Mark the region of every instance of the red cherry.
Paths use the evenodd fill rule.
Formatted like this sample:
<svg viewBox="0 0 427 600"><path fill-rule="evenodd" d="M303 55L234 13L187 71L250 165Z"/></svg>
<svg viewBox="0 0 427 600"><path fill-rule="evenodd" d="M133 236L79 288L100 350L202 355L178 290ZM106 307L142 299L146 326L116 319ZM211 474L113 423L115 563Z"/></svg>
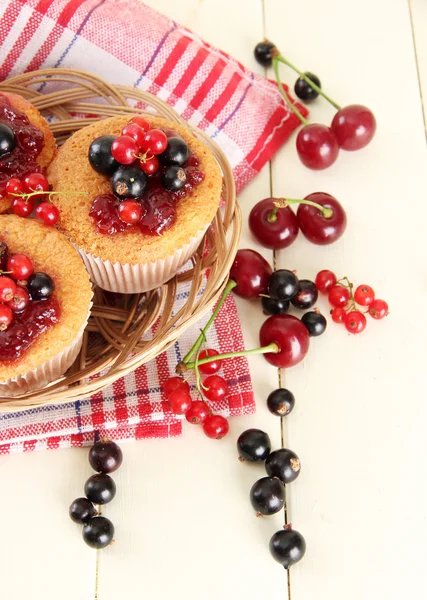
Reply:
<svg viewBox="0 0 427 600"><path fill-rule="evenodd" d="M249 249L238 250L234 261L230 270L230 278L238 284L232 291L243 298L253 298L266 293L268 285L268 280L272 273L272 269L268 262L256 251Z"/></svg>
<svg viewBox="0 0 427 600"><path fill-rule="evenodd" d="M278 209L276 213L271 217L272 211L275 211L274 198L267 198L257 203L252 209L249 216L249 226L254 236L260 244L269 249L282 249L291 245L295 240L298 234L299 229L297 219L293 211L289 207Z"/></svg>
<svg viewBox="0 0 427 600"><path fill-rule="evenodd" d="M344 324L346 328L350 333L355 334L361 333L366 327L366 318L364 314L359 311L351 311L344 317Z"/></svg>
<svg viewBox="0 0 427 600"><path fill-rule="evenodd" d="M334 285L329 291L328 295L328 299L330 304L335 307L345 307L348 302L350 298L350 293L348 289L340 285Z"/></svg>
<svg viewBox="0 0 427 600"><path fill-rule="evenodd" d="M335 135L339 145L342 149L350 151L358 150L369 144L375 134L376 128L376 121L372 112L365 106L356 104L347 106L339 110L334 117L331 124L331 128Z"/></svg>
<svg viewBox="0 0 427 600"><path fill-rule="evenodd" d="M225 417L218 415L209 415L205 420L203 424L203 430L206 436L212 439L221 439L228 433L229 429L229 425L227 420Z"/></svg>
<svg viewBox="0 0 427 600"><path fill-rule="evenodd" d="M116 161L121 164L128 165L133 163L139 150L139 146L134 139L128 136L118 136L113 142L111 146L111 153Z"/></svg>
<svg viewBox="0 0 427 600"><path fill-rule="evenodd" d="M4 304L0 304L0 331L5 331L10 324L12 323L13 319L13 313L10 307Z"/></svg>
<svg viewBox="0 0 427 600"><path fill-rule="evenodd" d="M16 289L16 283L10 277L6 276L0 276L0 302L7 302L13 299Z"/></svg>
<svg viewBox="0 0 427 600"><path fill-rule="evenodd" d="M375 299L375 293L372 287L367 285L363 284L357 287L354 293L354 298L357 303L362 306L369 306Z"/></svg>
<svg viewBox="0 0 427 600"><path fill-rule="evenodd" d="M6 304L11 308L12 311L17 313L21 312L27 308L30 302L30 297L27 289L23 287L18 285L16 288L13 298Z"/></svg>
<svg viewBox="0 0 427 600"><path fill-rule="evenodd" d="M58 208L49 202L42 202L36 209L36 213L37 217L41 219L46 226L55 226L59 219L59 212Z"/></svg>
<svg viewBox="0 0 427 600"><path fill-rule="evenodd" d="M47 192L49 189L49 185L48 181L46 177L40 173L35 172L29 174L24 177L24 185L25 191L29 193L34 192ZM43 194L37 194L32 197L36 199L43 197Z"/></svg>
<svg viewBox="0 0 427 600"><path fill-rule="evenodd" d="M299 226L304 236L313 243L319 245L325 245L330 244L339 239L346 229L347 221L346 213L340 203L332 196L326 193L318 192L307 195L305 199L316 203L326 208L332 209L333 213L330 217L325 217L321 211L317 208L306 204L300 204L297 211L297 217Z"/></svg>
<svg viewBox="0 0 427 600"><path fill-rule="evenodd" d="M315 123L304 126L297 135L296 146L299 157L302 163L307 167L314 170L320 170L325 169L332 165L337 159L339 151L339 147L337 139L333 131L328 127L322 124Z"/></svg>
<svg viewBox="0 0 427 600"><path fill-rule="evenodd" d="M320 292L325 294L328 293L331 288L335 285L337 280L336 275L332 271L328 270L321 270L317 275L315 280L315 284L319 291Z"/></svg>
<svg viewBox="0 0 427 600"><path fill-rule="evenodd" d="M280 314L269 317L262 326L260 332L260 342L261 346L266 346L272 343L276 343L280 351L276 354L272 353L264 354L265 359L275 366L281 368L287 368L298 364L306 355L308 351L310 338L306 326L297 318L287 314Z"/></svg>
<svg viewBox="0 0 427 600"><path fill-rule="evenodd" d="M142 128L144 132L147 132L151 127L151 125L147 119L140 115L135 115L135 116L131 118L129 123L137 124L140 128Z"/></svg>
<svg viewBox="0 0 427 600"><path fill-rule="evenodd" d="M346 313L345 309L340 307L337 307L332 310L331 311L331 317L334 322L339 324L344 322L344 319L347 313Z"/></svg>
<svg viewBox="0 0 427 600"><path fill-rule="evenodd" d="M176 376L172 376L167 379L163 385L163 392L167 397L174 391L179 390L184 391L188 393L190 392L190 387L187 381L186 381L181 378Z"/></svg>
<svg viewBox="0 0 427 600"><path fill-rule="evenodd" d="M192 399L190 395L186 392L179 389L172 392L168 395L168 402L170 405L173 412L178 415L184 415L190 408L192 403Z"/></svg>
<svg viewBox="0 0 427 600"><path fill-rule="evenodd" d="M369 307L368 311L371 317L377 320L382 319L388 315L388 304L383 300L379 299L375 299Z"/></svg>
<svg viewBox="0 0 427 600"><path fill-rule="evenodd" d="M141 148L146 152L156 155L161 154L167 148L168 142L168 138L162 130L158 129L150 129L145 135Z"/></svg>
<svg viewBox="0 0 427 600"><path fill-rule="evenodd" d="M142 171L148 175L152 175L157 172L160 164L158 159L155 155L145 160L141 160L139 164Z"/></svg>
<svg viewBox="0 0 427 600"><path fill-rule="evenodd" d="M214 361L205 364L199 365L198 369L202 374L209 375L216 373L221 367L222 361L221 359ZM199 360L210 357L218 355L220 353L214 349L208 349L206 350L202 350L199 355Z"/></svg>
<svg viewBox="0 0 427 600"><path fill-rule="evenodd" d="M224 399L228 395L229 391L229 387L226 381L223 377L216 375L209 375L203 382L203 392L206 397L207 398L212 401L219 401Z"/></svg>
<svg viewBox="0 0 427 600"><path fill-rule="evenodd" d="M14 198L12 205L12 209L13 213L19 216L24 218L30 216L34 209L34 202L33 198L23 199L25 198Z"/></svg>
<svg viewBox="0 0 427 600"><path fill-rule="evenodd" d="M24 192L24 182L19 179L15 177L11 177L6 183L5 188L6 194L12 195L13 194L19 194L23 192Z"/></svg>
<svg viewBox="0 0 427 600"><path fill-rule="evenodd" d="M119 204L118 209L118 214L121 220L126 223L132 225L138 223L141 219L143 211L141 203L131 200L125 200Z"/></svg>
<svg viewBox="0 0 427 600"><path fill-rule="evenodd" d="M194 401L189 409L186 413L185 417L188 422L192 424L200 424L204 422L209 415L210 411L208 406L205 402L201 401Z"/></svg>
<svg viewBox="0 0 427 600"><path fill-rule="evenodd" d="M130 123L124 127L121 133L122 136L126 136L130 137L135 140L139 148L141 148L144 138L146 131L136 123Z"/></svg>
<svg viewBox="0 0 427 600"><path fill-rule="evenodd" d="M28 256L21 254L14 254L7 260L7 271L11 272L11 276L16 280L24 280L29 278L34 272L34 268L31 260Z"/></svg>

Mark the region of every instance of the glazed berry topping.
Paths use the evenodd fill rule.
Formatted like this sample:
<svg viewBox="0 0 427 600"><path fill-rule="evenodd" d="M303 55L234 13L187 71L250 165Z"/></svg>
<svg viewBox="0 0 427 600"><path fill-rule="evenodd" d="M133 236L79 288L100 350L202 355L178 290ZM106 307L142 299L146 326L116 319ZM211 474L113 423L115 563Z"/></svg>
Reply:
<svg viewBox="0 0 427 600"><path fill-rule="evenodd" d="M176 219L176 212L175 203L171 198L168 192L162 188L158 187L149 192L145 200L146 213L139 223L139 227L142 233L150 235L160 235L171 227L174 223Z"/></svg>
<svg viewBox="0 0 427 600"><path fill-rule="evenodd" d="M113 234L127 230L129 226L119 217L118 210L119 201L112 193L97 196L93 202L89 213L98 230L102 234Z"/></svg>

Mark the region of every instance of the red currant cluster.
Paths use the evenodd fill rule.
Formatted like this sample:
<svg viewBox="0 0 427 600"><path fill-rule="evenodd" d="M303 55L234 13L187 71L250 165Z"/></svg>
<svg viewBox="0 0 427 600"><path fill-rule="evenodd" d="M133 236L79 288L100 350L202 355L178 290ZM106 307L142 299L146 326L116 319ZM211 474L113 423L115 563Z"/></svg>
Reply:
<svg viewBox="0 0 427 600"><path fill-rule="evenodd" d="M365 315L367 313L373 318L377 320L382 319L388 315L388 305L384 300L375 298L375 293L371 286L363 284L358 286L354 291L354 286L346 276L338 281L335 274L329 270L321 270L316 277L316 285L320 292L328 295L328 300L332 307L331 314L332 320L337 323L342 323L349 332L353 334L361 333L365 329L367 322ZM368 308L365 312L362 312L357 305Z"/></svg>
<svg viewBox="0 0 427 600"><path fill-rule="evenodd" d="M34 172L26 175L21 179L13 177L8 180L5 185L5 191L6 195L12 198L12 210L14 214L24 218L30 216L34 210L37 217L47 226L55 226L59 219L59 210L49 201L44 201L43 199L46 195L50 196L49 185L47 178L42 174L38 172ZM36 202L41 200L36 207Z"/></svg>
<svg viewBox="0 0 427 600"><path fill-rule="evenodd" d="M27 288L23 286L28 283L27 281L33 274L34 270L32 262L27 256L20 254L15 254L6 259L0 260L1 269L0 272L0 331L5 331L12 323L14 313L19 313L25 310L28 306L31 299ZM7 247L4 243L0 243L0 257L7 252Z"/></svg>
<svg viewBox="0 0 427 600"><path fill-rule="evenodd" d="M367 107L356 104L342 107L330 98L321 88L321 84L318 77L309 72L303 73L285 58L279 51L274 44L267 40L256 45L254 53L257 60L264 67L273 66L280 91L289 107L304 125L297 137L296 144L298 154L302 163L310 169L319 170L329 167L337 160L340 149L354 151L362 148L369 144L375 134L376 128L376 121L374 115ZM291 101L281 81L279 71L279 62L283 63L299 74L299 78L295 85L295 92L300 99L310 102L321 94L337 110L330 127L319 123L309 124L305 118Z"/></svg>

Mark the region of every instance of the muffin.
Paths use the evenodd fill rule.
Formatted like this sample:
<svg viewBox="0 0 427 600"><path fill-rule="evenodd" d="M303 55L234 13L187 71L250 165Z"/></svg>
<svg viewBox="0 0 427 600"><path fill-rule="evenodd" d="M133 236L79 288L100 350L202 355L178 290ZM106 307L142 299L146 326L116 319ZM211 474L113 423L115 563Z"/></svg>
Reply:
<svg viewBox="0 0 427 600"><path fill-rule="evenodd" d="M81 348L83 332L88 320L91 304L92 291L88 274L79 255L66 238L54 228L49 228L34 219L23 219L14 215L0 215L0 269L8 274L0 276L0 396L12 396L43 387L64 374L76 358Z"/></svg>
<svg viewBox="0 0 427 600"><path fill-rule="evenodd" d="M195 252L219 207L222 187L222 174L215 159L207 147L186 128L159 117L143 117L139 115L132 118L130 134L149 136L152 141L161 129L167 147L138 146L139 150L131 153L128 164L119 164L116 158L123 160L113 144L129 124L129 115L104 119L74 133L59 150L48 171L48 178L56 193L52 200L60 212L59 227L79 250L93 282L106 290L122 293L138 293L153 289L170 279ZM130 201L136 204L137 215L130 215L120 212ZM153 161L155 169L151 172Z"/></svg>
<svg viewBox="0 0 427 600"><path fill-rule="evenodd" d="M15 177L22 180L28 173L39 172L44 172L51 161L56 151L56 145L54 137L46 121L35 107L23 97L15 94L0 92L0 214L10 209L12 205L13 198L7 196L5 192L5 185L8 179ZM8 138L11 129L13 134L11 150L7 147L10 142Z"/></svg>

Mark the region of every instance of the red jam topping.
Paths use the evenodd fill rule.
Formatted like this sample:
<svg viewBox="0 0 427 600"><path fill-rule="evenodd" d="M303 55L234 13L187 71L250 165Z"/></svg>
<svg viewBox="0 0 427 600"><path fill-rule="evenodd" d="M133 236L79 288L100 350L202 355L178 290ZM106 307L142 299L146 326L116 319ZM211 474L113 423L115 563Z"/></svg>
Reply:
<svg viewBox="0 0 427 600"><path fill-rule="evenodd" d="M20 358L23 354L37 339L41 335L59 321L60 311L59 305L55 298L52 297L47 300L41 301L31 302L26 310L21 313L15 315L12 324L4 331L0 331L0 362L11 362Z"/></svg>
<svg viewBox="0 0 427 600"><path fill-rule="evenodd" d="M37 157L41 152L44 146L44 137L43 132L31 124L25 113L16 109L9 101L6 97L0 94L0 122L9 126L16 136L16 146L13 152L0 158L0 194L4 189L5 183L9 178L14 177L21 179L31 172L40 172L41 168L36 161Z"/></svg>

